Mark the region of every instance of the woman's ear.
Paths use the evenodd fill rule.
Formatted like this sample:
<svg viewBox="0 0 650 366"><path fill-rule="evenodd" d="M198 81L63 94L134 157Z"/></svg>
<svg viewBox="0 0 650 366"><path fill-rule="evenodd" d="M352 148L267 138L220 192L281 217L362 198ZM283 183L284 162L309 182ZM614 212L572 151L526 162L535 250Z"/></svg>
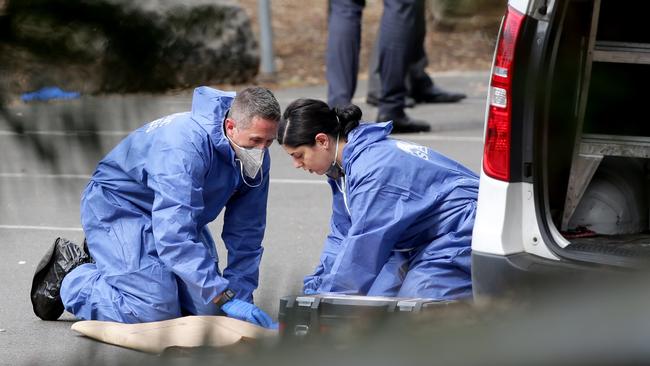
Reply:
<svg viewBox="0 0 650 366"><path fill-rule="evenodd" d="M328 135L324 133L318 133L315 137L315 141L316 145L322 148L327 149L328 149L330 143Z"/></svg>

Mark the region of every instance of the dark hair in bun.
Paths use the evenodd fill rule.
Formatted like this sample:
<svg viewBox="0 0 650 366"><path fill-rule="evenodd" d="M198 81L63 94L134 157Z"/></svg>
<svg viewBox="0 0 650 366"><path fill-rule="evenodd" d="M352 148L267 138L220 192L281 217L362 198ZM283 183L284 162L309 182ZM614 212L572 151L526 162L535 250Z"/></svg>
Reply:
<svg viewBox="0 0 650 366"><path fill-rule="evenodd" d="M315 144L315 136L320 133L325 133L331 136L335 137L339 135L345 139L352 130L357 127L362 116L362 112L358 106L351 104L344 107L338 107L331 109L325 102L318 100L305 98L294 100L285 110L279 125L278 140L279 144L295 147L303 145L307 145L311 146Z"/></svg>

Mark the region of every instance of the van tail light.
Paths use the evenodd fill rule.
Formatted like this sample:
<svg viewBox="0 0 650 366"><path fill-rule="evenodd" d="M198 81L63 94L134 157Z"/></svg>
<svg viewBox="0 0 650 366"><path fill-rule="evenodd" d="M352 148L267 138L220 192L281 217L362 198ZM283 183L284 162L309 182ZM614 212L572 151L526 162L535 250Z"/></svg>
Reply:
<svg viewBox="0 0 650 366"><path fill-rule="evenodd" d="M508 7L497 44L497 51L495 56L489 92L489 102L483 161L483 168L486 174L496 179L506 181L510 180L511 117L512 103L512 89L513 63L517 39L519 35L524 16L513 8Z"/></svg>

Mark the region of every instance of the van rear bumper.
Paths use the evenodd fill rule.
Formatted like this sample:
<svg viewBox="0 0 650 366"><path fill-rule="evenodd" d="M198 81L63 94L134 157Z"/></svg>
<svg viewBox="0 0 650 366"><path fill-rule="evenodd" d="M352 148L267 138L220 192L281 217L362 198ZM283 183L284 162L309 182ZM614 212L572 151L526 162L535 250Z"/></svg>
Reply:
<svg viewBox="0 0 650 366"><path fill-rule="evenodd" d="M472 272L473 292L475 300L498 298L521 299L530 297L547 287L561 283L565 284L588 275L596 273L593 266L588 264L582 265L575 262L569 262L557 260L552 260L526 253L518 253L505 256L473 251L472 256Z"/></svg>

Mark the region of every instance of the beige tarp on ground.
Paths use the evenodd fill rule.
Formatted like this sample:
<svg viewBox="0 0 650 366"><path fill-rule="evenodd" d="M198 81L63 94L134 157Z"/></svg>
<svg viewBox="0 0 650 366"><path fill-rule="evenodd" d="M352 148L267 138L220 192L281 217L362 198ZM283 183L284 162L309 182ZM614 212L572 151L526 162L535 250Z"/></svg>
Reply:
<svg viewBox="0 0 650 366"><path fill-rule="evenodd" d="M189 316L165 321L135 324L126 324L102 321L80 321L73 324L71 329L88 337L107 343L151 353L161 353L169 347L196 347L201 346L222 347L234 344L242 340L277 336L277 331L266 329L243 321L221 316Z"/></svg>

